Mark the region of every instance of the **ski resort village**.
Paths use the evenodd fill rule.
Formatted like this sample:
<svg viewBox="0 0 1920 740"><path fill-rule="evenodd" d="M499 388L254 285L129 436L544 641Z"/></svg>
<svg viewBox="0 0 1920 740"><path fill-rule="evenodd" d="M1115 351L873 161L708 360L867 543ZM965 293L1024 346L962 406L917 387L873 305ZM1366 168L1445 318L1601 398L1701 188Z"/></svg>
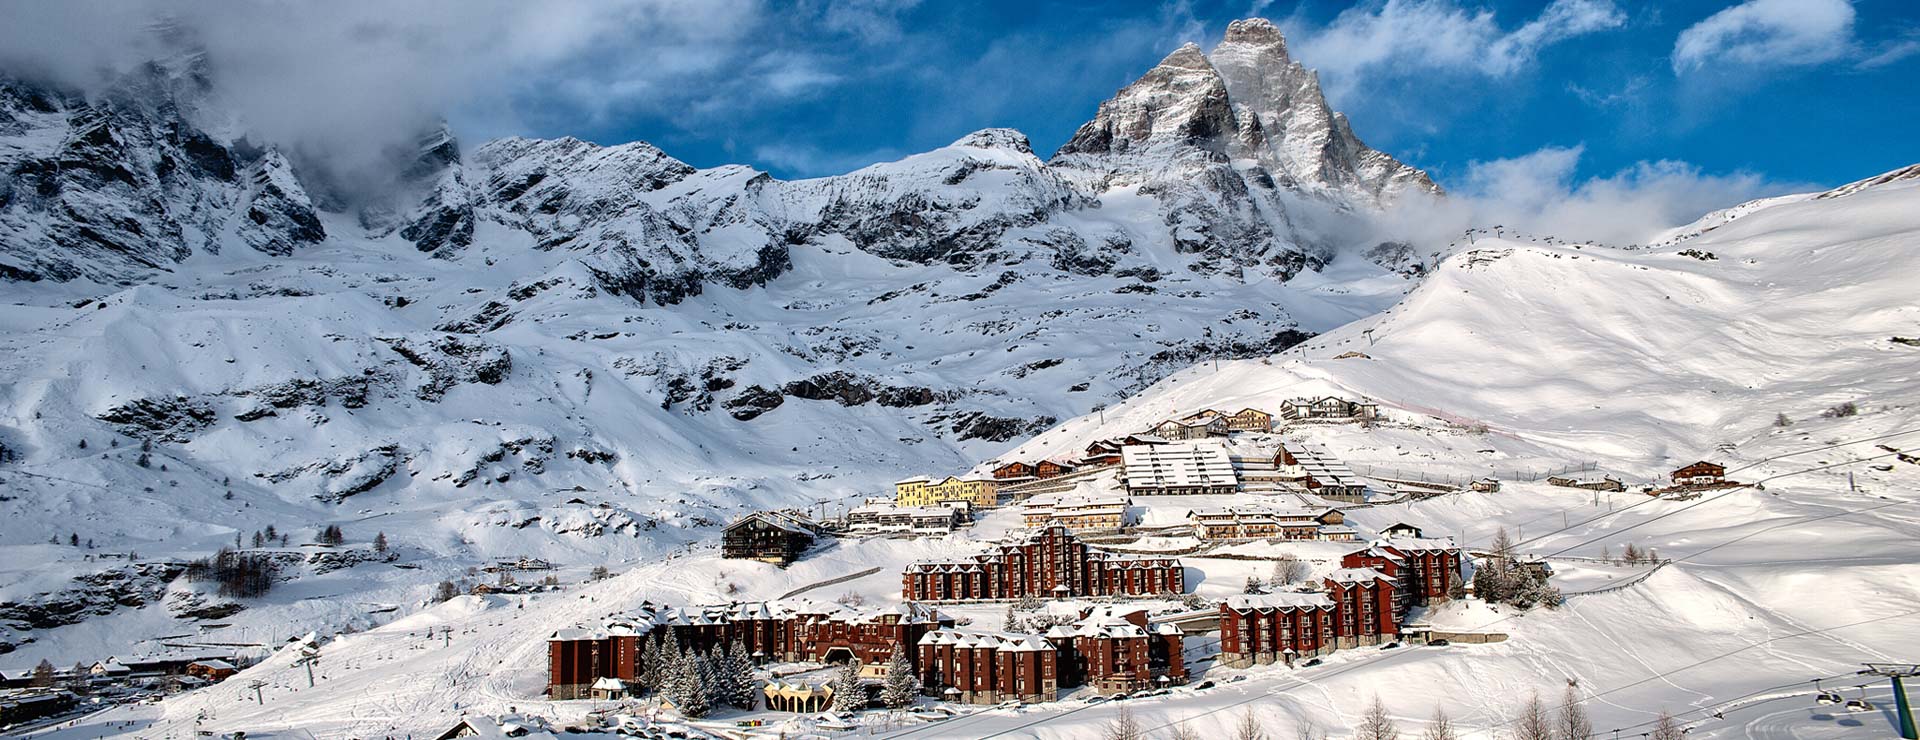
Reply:
<svg viewBox="0 0 1920 740"><path fill-rule="evenodd" d="M599 2L71 2L0 2L0 737L39 740L573 740L623 737L716 740L1705 740L1919 738L1910 693L1920 674L1920 163L1920 4L1858 0L1206 2L614 0Z"/></svg>

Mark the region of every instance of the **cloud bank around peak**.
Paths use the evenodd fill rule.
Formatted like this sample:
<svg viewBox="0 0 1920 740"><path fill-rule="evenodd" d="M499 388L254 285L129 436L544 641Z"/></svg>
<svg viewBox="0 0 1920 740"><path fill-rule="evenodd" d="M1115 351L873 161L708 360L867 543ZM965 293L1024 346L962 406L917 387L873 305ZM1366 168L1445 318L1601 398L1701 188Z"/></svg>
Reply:
<svg viewBox="0 0 1920 740"><path fill-rule="evenodd" d="M1618 246L1646 243L1667 231L1692 222L1711 211L1758 198L1824 189L1816 184L1780 182L1752 172L1709 173L1690 163L1673 160L1640 161L1609 174L1579 177L1584 145L1543 147L1516 157L1472 162L1446 198L1408 196L1381 214L1370 214L1343 222L1338 215L1317 220L1329 240L1360 246L1395 240L1429 251L1458 239L1467 229L1500 226L1525 233Z"/></svg>
<svg viewBox="0 0 1920 740"><path fill-rule="evenodd" d="M399 3L353 0L324 3L137 0L111 3L82 0L58 3L6 2L0 30L0 70L88 91L96 91L152 59L180 61L185 54L202 53L221 104L239 112L243 129L282 145L316 149L332 157L372 157L388 147L407 144L442 117L456 117L483 136L526 131L531 117L562 116L575 121L628 114L637 107L673 109L691 116L750 98L775 99L805 96L838 80L815 59L766 38L771 22L758 0L613 0L591 3L525 3L502 0L427 0ZM882 19L845 20L847 34L878 32ZM539 106L518 105L525 98L538 98Z"/></svg>

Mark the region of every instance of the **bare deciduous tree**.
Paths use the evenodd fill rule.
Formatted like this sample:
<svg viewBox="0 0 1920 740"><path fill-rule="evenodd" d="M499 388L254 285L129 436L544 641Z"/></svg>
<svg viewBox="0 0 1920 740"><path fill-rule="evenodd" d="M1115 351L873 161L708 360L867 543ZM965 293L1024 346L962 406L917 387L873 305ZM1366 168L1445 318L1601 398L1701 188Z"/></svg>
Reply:
<svg viewBox="0 0 1920 740"><path fill-rule="evenodd" d="M1555 740L1555 729L1550 714L1536 692L1528 700L1521 708L1516 723L1515 740Z"/></svg>
<svg viewBox="0 0 1920 740"><path fill-rule="evenodd" d="M1459 740L1459 735L1452 725L1449 717L1442 708L1436 707L1432 718L1428 726L1421 736L1422 740Z"/></svg>
<svg viewBox="0 0 1920 740"><path fill-rule="evenodd" d="M1145 740L1146 736L1140 724L1133 714L1130 708L1123 705L1118 710L1115 716L1104 725L1101 737L1105 740Z"/></svg>
<svg viewBox="0 0 1920 740"><path fill-rule="evenodd" d="M1650 740L1681 740L1684 731L1674 717L1664 709L1658 716L1649 734Z"/></svg>
<svg viewBox="0 0 1920 740"><path fill-rule="evenodd" d="M1559 711L1559 740L1590 740L1593 736L1593 728L1582 704L1582 700L1574 686L1568 685L1563 696L1563 703Z"/></svg>
<svg viewBox="0 0 1920 740"><path fill-rule="evenodd" d="M1375 694L1354 736L1359 740L1397 740L1399 733L1397 726L1385 707L1379 696Z"/></svg>
<svg viewBox="0 0 1920 740"><path fill-rule="evenodd" d="M1308 575L1308 568L1306 563L1290 552L1280 556L1275 563L1271 579L1271 583L1276 586L1291 585L1300 581Z"/></svg>
<svg viewBox="0 0 1920 740"><path fill-rule="evenodd" d="M1169 740L1201 740L1200 733L1185 722L1180 722L1172 727L1166 737Z"/></svg>
<svg viewBox="0 0 1920 740"><path fill-rule="evenodd" d="M1236 726L1232 736L1233 740L1266 740L1267 736L1261 723L1250 709L1242 714Z"/></svg>

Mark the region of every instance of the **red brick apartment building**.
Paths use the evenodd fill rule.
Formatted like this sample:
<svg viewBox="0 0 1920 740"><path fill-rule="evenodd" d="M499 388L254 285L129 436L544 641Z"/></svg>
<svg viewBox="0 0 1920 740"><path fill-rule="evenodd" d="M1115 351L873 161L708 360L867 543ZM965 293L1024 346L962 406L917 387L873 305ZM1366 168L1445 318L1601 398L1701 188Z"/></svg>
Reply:
<svg viewBox="0 0 1920 740"><path fill-rule="evenodd" d="M558 630L549 637L549 695L555 699L584 698L595 679L610 677L632 682L638 673L638 658L642 639L662 639L669 629L678 645L704 651L739 640L756 660L855 662L863 664L883 663L891 658L894 646L915 646L926 633L953 624L952 620L927 607L911 603L869 612L856 612L840 605L747 603L723 606L671 609L645 604L630 617L612 619L596 628L578 627Z"/></svg>
<svg viewBox="0 0 1920 740"><path fill-rule="evenodd" d="M1088 610L1078 622L1052 628L1044 636L971 630L943 629L928 633L920 640L917 666L925 692L951 701L986 704L1008 701L1037 702L1056 700L1059 689L1086 685L1106 694L1187 683L1182 632L1172 625L1150 623L1145 610L1107 607Z"/></svg>
<svg viewBox="0 0 1920 740"><path fill-rule="evenodd" d="M1021 598L1025 597L1148 596L1185 592L1184 568L1174 558L1122 556L1090 548L1063 526L1051 526L1019 534L983 553L955 560L925 561L909 564L903 574L903 596L910 601L953 601Z"/></svg>

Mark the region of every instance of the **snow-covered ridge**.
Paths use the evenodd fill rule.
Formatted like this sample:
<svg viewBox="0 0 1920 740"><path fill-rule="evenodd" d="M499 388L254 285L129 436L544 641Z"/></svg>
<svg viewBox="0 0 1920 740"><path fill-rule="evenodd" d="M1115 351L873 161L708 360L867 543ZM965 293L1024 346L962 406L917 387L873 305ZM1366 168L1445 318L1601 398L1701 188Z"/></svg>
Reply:
<svg viewBox="0 0 1920 740"><path fill-rule="evenodd" d="M1450 257L1399 304L1269 358L1187 369L1097 416L1068 422L1007 455L1022 459L1068 454L1076 441L1136 432L1174 413L1206 408L1274 407L1287 398L1333 394L1366 397L1409 417L1436 418L1558 448L1571 459L1608 459L1644 476L1769 435L1777 414L1804 419L1851 400L1908 417L1919 400L1910 379L1920 372L1920 355L1890 338L1920 335L1920 308L1910 300L1909 276L1920 267L1920 254L1908 247L1920 231L1920 181L1891 175L1835 190L1844 197L1790 196L1749 204L1678 245L1643 249L1482 238L1468 251Z"/></svg>

